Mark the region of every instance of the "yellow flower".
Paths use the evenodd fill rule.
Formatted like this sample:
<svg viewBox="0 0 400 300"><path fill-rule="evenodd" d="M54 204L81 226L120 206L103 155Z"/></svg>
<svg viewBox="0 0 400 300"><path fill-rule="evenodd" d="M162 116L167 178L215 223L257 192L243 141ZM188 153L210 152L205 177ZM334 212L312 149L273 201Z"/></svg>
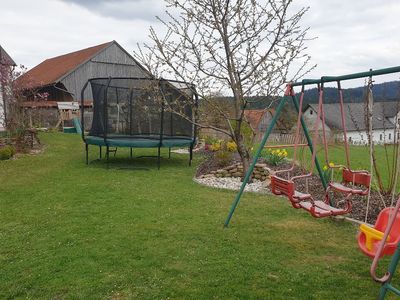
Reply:
<svg viewBox="0 0 400 300"><path fill-rule="evenodd" d="M226 145L228 151L233 152L237 150L237 147L235 142L231 141L229 142L227 142Z"/></svg>
<svg viewBox="0 0 400 300"><path fill-rule="evenodd" d="M217 151L221 149L221 144L219 143L214 143L210 146L210 150L213 151Z"/></svg>
<svg viewBox="0 0 400 300"><path fill-rule="evenodd" d="M332 168L336 165L332 162L329 162L329 167Z"/></svg>
<svg viewBox="0 0 400 300"><path fill-rule="evenodd" d="M326 165L325 166L324 164L323 169L325 172L328 168L328 166Z"/></svg>

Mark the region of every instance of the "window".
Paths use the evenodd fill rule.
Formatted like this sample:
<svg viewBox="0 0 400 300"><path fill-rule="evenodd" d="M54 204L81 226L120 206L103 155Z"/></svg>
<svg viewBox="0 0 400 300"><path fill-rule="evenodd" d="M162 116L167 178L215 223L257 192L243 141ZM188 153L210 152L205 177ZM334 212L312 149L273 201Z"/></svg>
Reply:
<svg viewBox="0 0 400 300"><path fill-rule="evenodd" d="M314 114L313 113L313 110L311 108L310 110L310 115Z"/></svg>
<svg viewBox="0 0 400 300"><path fill-rule="evenodd" d="M380 141L384 140L383 139L383 135L381 133L380 135Z"/></svg>
<svg viewBox="0 0 400 300"><path fill-rule="evenodd" d="M363 134L361 134L361 140L363 140Z"/></svg>
<svg viewBox="0 0 400 300"><path fill-rule="evenodd" d="M391 140L391 134L390 132L388 136L389 140Z"/></svg>
<svg viewBox="0 0 400 300"><path fill-rule="evenodd" d="M352 138L351 135L348 139L349 142L352 142Z"/></svg>

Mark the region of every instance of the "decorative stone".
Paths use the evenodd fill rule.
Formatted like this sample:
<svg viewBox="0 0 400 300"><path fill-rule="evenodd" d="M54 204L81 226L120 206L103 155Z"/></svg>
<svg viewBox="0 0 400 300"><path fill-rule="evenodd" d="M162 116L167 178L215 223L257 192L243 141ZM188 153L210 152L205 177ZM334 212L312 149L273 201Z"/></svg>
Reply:
<svg viewBox="0 0 400 300"><path fill-rule="evenodd" d="M263 181L263 186L265 187L269 187L271 183L271 182L270 178L268 178Z"/></svg>
<svg viewBox="0 0 400 300"><path fill-rule="evenodd" d="M218 178L214 177L212 178L194 178L194 181L199 183L205 185L217 188L229 189L234 190L239 190L242 184L241 179L242 178ZM263 187L263 183L260 181L255 179L253 182L246 185L245 190L246 191L265 193L267 193L267 190Z"/></svg>
<svg viewBox="0 0 400 300"><path fill-rule="evenodd" d="M236 168L236 165L235 164L225 167L225 170L230 171Z"/></svg>

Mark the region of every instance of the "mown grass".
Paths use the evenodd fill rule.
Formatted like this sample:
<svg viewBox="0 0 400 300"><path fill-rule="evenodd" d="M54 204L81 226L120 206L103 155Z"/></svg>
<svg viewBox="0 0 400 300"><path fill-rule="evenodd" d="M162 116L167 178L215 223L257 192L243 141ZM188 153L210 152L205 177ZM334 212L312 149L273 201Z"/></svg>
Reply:
<svg viewBox="0 0 400 300"><path fill-rule="evenodd" d="M195 166L187 167L187 155L173 154L172 160L163 159L161 170L157 171L154 159L113 159L109 171L102 162L95 162L86 167L84 163L83 145L78 135L41 134L46 147L42 155L24 156L16 160L0 162L0 293L1 299L216 299L374 299L379 288L369 277L370 260L362 255L358 250L355 238L357 228L350 223L313 219L303 211L295 210L282 198L248 193L244 196L228 230L221 227L236 193L199 186L191 180L200 157L196 157ZM128 170L116 168L121 165L147 167L151 170ZM142 149L135 154L154 154L154 149ZM117 157L128 157L128 151L119 151ZM98 150L93 147L91 157L96 158Z"/></svg>

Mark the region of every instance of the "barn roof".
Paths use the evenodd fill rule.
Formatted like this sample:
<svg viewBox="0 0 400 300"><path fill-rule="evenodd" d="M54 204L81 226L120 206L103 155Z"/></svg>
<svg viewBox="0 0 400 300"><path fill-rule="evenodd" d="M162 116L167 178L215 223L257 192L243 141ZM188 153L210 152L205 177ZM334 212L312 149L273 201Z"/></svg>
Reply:
<svg viewBox="0 0 400 300"><path fill-rule="evenodd" d="M56 83L68 74L109 46L115 41L112 41L84 49L59 56L47 59L27 72L17 79L21 85L22 88L34 88L47 86Z"/></svg>
<svg viewBox="0 0 400 300"><path fill-rule="evenodd" d="M4 65L15 66L16 66L16 63L14 61L6 51L0 45L0 64Z"/></svg>
<svg viewBox="0 0 400 300"><path fill-rule="evenodd" d="M389 129L394 128L395 125L387 119L394 117L400 110L400 102L396 101L386 102L375 102L373 108L373 117L372 125L373 129ZM366 130L365 116L366 112L364 103L345 103L344 107L346 126L348 131ZM342 130L340 106L339 104L324 104L324 108L326 123L329 128ZM317 111L318 104L308 104L315 111Z"/></svg>

